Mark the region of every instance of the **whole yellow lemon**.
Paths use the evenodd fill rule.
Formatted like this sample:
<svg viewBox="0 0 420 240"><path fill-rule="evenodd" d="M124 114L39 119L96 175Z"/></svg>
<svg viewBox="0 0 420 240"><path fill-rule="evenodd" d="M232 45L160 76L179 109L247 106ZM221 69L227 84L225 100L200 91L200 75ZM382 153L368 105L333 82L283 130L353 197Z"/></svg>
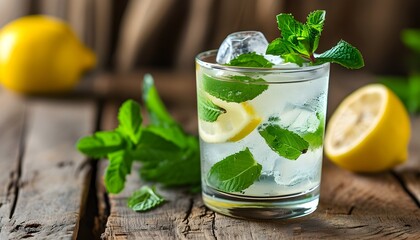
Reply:
<svg viewBox="0 0 420 240"><path fill-rule="evenodd" d="M20 18L8 24L1 29L0 34L0 81L5 88L21 93L30 94L55 93L63 92L71 90L78 82L83 72L92 68L95 64L96 59L94 53L83 45L76 36L68 24L55 18L41 15L34 15Z"/></svg>

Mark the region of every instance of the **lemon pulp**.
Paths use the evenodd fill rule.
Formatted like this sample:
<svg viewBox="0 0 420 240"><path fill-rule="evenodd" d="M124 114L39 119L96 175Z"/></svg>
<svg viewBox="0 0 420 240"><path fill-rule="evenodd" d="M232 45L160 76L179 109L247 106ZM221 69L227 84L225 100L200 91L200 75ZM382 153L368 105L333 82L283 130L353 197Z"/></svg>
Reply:
<svg viewBox="0 0 420 240"><path fill-rule="evenodd" d="M241 140L249 134L260 124L261 120L256 114L252 106L246 102L241 103L229 102L224 101L211 96L208 96L213 103L225 109L226 113L220 115L215 122L207 122L199 119L199 133L202 140L209 143L219 143L231 141L233 142Z"/></svg>

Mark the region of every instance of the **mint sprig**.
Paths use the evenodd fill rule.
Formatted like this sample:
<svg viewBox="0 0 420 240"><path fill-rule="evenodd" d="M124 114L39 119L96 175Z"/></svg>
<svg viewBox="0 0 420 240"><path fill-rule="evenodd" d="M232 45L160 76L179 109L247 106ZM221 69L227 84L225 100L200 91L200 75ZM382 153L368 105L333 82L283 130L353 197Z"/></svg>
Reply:
<svg viewBox="0 0 420 240"><path fill-rule="evenodd" d="M266 53L268 54L281 56L285 62L291 62L302 66L304 62L314 65L321 64L327 62L337 63L350 69L357 69L364 66L363 58L360 52L354 47L348 43L342 40L334 47L318 56L315 55L324 25L326 12L323 10L317 10L308 15L306 23L302 23L294 19L294 17L290 14L281 14L277 15L277 19L278 27L281 32L281 37L276 39L269 44Z"/></svg>
<svg viewBox="0 0 420 240"><path fill-rule="evenodd" d="M207 180L210 186L225 192L238 192L244 190L250 186L258 179L261 174L262 167L254 158L252 154L248 148L244 149L244 150L229 156L213 165L209 172L207 176Z"/></svg>
<svg viewBox="0 0 420 240"><path fill-rule="evenodd" d="M143 120L140 105L133 100L126 100L119 109L118 120L119 124L117 128L111 131L101 131L89 136L80 139L76 145L79 151L93 158L108 158L109 164L105 172L104 182L108 193L119 193L124 189L126 176L131 173L132 164L135 160L143 163L139 173L143 179L160 183L166 186L173 186L188 185L194 187L200 184L200 163L198 141L197 137L187 134L171 116L165 107L157 92L153 79L150 75L146 75L144 81L143 96L149 118L151 123L146 126L142 126ZM135 194L136 204L129 204L134 210L157 206L158 204L147 202L153 195L150 190L139 189L142 195ZM146 192L148 197L144 199Z"/></svg>

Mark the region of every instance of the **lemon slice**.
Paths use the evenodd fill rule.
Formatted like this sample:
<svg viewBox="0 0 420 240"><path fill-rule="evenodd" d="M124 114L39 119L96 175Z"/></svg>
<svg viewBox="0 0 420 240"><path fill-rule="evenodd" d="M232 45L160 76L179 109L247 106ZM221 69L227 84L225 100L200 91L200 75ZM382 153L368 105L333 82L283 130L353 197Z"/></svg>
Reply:
<svg viewBox="0 0 420 240"><path fill-rule="evenodd" d="M241 103L227 102L208 95L208 97L213 103L226 110L226 113L220 115L215 122L207 122L199 119L199 133L202 140L209 143L218 143L232 141L238 141L244 138L258 126L261 120L256 114L252 106L246 102Z"/></svg>
<svg viewBox="0 0 420 240"><path fill-rule="evenodd" d="M330 119L327 129L325 139L325 150L326 154L333 162L342 167L349 170L359 172L374 172L386 170L406 161L408 155L407 151L410 135L410 122L408 113L397 96L383 85L379 84L371 84L359 89L344 99Z"/></svg>

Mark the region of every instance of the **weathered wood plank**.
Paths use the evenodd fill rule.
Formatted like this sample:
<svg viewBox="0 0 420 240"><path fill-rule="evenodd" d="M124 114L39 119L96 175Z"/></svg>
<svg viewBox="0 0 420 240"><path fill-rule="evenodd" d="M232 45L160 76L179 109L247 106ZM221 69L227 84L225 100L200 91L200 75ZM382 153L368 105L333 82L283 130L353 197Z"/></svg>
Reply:
<svg viewBox="0 0 420 240"><path fill-rule="evenodd" d="M19 165L20 157L21 153L20 144L22 140L22 135L24 127L25 101L21 98L5 91L0 88L0 145L0 168L2 172L0 175L0 234L2 231L3 225L8 222L9 218L12 213L14 207L16 194L15 193L18 185Z"/></svg>
<svg viewBox="0 0 420 240"><path fill-rule="evenodd" d="M388 172L377 174L355 174L339 168L326 159L324 161L320 205L315 213L299 219L266 222L240 220L216 214L204 207L200 195L191 196L181 191L174 190L160 189L162 194L170 200L162 207L146 213L133 213L126 205L126 199L133 189L137 189L142 184L136 174L129 177L127 188L123 193L110 197L110 214L103 238L108 239L131 239L135 238L156 239L303 239L315 239L322 238L335 239L339 238L362 239L418 239L420 235L420 210L416 203L403 187L394 173ZM341 76L333 74L330 89L329 114L348 93L373 80L365 75ZM413 168L412 159L418 159L419 152L415 148L420 145L419 140L415 140L411 143L410 152L410 163L403 166L402 182L407 182L407 188L417 196L419 187L417 168ZM173 112L182 122L187 124L190 131L196 131L196 119L191 118L196 111L192 107L176 101L178 95L173 93L170 99ZM420 123L416 119L413 124L413 134L420 128ZM104 118L116 116L116 105ZM183 95L195 95L192 91ZM398 168L397 175L402 172ZM189 116L182 120L183 115Z"/></svg>
<svg viewBox="0 0 420 240"><path fill-rule="evenodd" d="M0 239L19 239L33 237L40 239L73 239L77 237L78 224L80 219L80 215L83 211L83 205L89 178L89 167L84 156L78 153L74 146L77 139L92 132L95 124L95 106L92 101L86 101L58 99L32 99L28 102L26 128L23 155L21 163L21 173L19 181L16 208L10 220L4 224L0 234Z"/></svg>

